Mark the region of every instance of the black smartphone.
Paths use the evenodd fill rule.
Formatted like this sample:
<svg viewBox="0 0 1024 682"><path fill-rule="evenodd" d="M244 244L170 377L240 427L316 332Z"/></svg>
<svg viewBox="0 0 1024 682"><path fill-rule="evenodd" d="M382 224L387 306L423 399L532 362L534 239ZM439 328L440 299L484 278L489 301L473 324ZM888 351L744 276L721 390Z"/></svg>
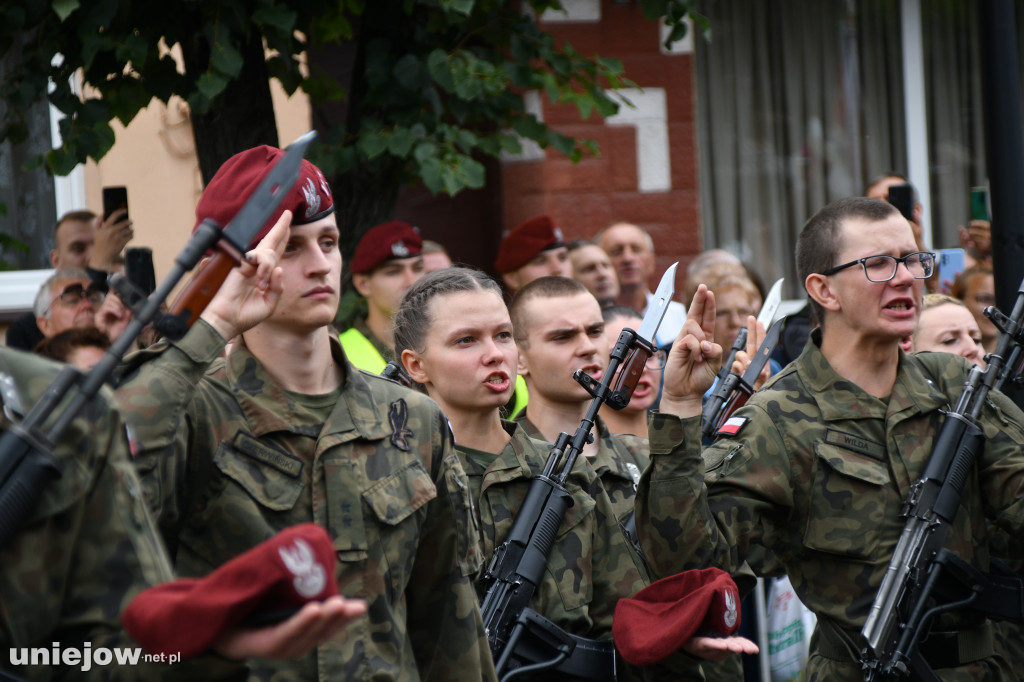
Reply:
<svg viewBox="0 0 1024 682"><path fill-rule="evenodd" d="M125 249L125 277L147 296L154 291L156 285L155 274L151 249L144 247L133 247Z"/></svg>
<svg viewBox="0 0 1024 682"><path fill-rule="evenodd" d="M109 218L112 213L119 209L123 208L127 210L128 206L127 191L125 186L112 186L102 188L103 208L103 216L105 221ZM125 218L128 217L126 211Z"/></svg>
<svg viewBox="0 0 1024 682"><path fill-rule="evenodd" d="M913 222L914 220L914 191L912 185L907 183L893 185L889 188L888 195L888 202L897 208L906 219Z"/></svg>

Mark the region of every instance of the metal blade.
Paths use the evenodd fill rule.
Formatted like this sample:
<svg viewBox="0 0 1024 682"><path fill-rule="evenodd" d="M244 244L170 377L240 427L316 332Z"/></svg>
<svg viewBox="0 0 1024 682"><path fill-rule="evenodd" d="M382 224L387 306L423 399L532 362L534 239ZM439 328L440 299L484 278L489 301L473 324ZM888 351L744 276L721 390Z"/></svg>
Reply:
<svg viewBox="0 0 1024 682"><path fill-rule="evenodd" d="M757 319L766 329L770 326L781 303L781 291L784 278L780 278L774 283L766 297Z"/></svg>
<svg viewBox="0 0 1024 682"><path fill-rule="evenodd" d="M655 336L674 294L674 283L678 262L671 265L665 272L653 296L637 332L638 336L655 346Z"/></svg>
<svg viewBox="0 0 1024 682"><path fill-rule="evenodd" d="M299 178L301 163L308 148L317 136L316 131L310 131L297 139L286 148L286 153L274 165L239 211L223 229L224 235L242 254L249 249L249 244L270 218Z"/></svg>

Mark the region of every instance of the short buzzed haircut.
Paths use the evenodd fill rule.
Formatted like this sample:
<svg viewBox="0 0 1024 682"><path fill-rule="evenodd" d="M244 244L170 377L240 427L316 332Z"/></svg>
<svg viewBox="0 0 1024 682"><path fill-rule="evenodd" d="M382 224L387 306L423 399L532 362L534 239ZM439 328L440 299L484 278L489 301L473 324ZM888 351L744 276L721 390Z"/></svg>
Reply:
<svg viewBox="0 0 1024 682"><path fill-rule="evenodd" d="M54 233L55 237L63 223L71 221L82 222L91 222L98 216L94 212L87 210L73 210L62 215L57 221L54 228Z"/></svg>
<svg viewBox="0 0 1024 682"><path fill-rule="evenodd" d="M509 311L516 343L523 347L527 347L528 328L530 324L529 317L526 313L526 307L530 300L537 298L549 298L568 297L584 294L590 295L589 290L581 283L574 279L558 276L545 276L532 281L515 293L509 306Z"/></svg>
<svg viewBox="0 0 1024 682"><path fill-rule="evenodd" d="M850 197L837 200L823 207L807 221L798 238L796 246L796 262L799 279L802 284L810 274L821 273L835 266L835 260L842 247L841 240L841 228L845 221L853 219L874 222L882 221L899 212L893 205L880 200L863 197ZM808 296L809 303L813 320L820 324L824 323L824 309Z"/></svg>

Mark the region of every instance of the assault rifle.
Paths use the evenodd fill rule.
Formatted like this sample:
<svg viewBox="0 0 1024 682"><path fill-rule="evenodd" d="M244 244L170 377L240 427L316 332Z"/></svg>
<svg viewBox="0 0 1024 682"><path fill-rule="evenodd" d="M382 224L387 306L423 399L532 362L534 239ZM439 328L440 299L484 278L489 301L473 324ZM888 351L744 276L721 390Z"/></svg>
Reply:
<svg viewBox="0 0 1024 682"><path fill-rule="evenodd" d="M547 670L575 677L598 680L615 680L615 651L612 642L587 639L567 632L527 606L543 576L547 560L566 511L574 504L565 482L585 445L592 441L591 429L603 403L620 410L628 403L648 358L657 350L652 341L674 291L675 263L664 275L638 331L627 328L620 333L601 383L579 370L572 376L594 397L580 425L572 437L563 432L559 435L541 473L534 477L507 538L496 548L484 577L491 581L481 607L484 624L499 678L504 682L526 674ZM623 368L612 388L611 383L619 366Z"/></svg>
<svg viewBox="0 0 1024 682"><path fill-rule="evenodd" d="M167 335L179 337L200 314L235 265L245 258L244 250L272 215L298 179L302 157L316 135L312 131L295 141L262 181L251 197L223 230L211 220L203 221L178 256L167 277L147 298L121 275L112 275L111 284L132 311L134 317L93 369L84 374L69 365L60 372L31 409L19 420L12 418L12 425L0 439L0 547L5 546L30 515L42 490L50 480L62 476L63 464L52 453L59 438L87 404L91 402L116 371L122 359L148 324L154 323ZM163 313L160 308L179 282L211 249L215 253L171 309L172 314ZM12 385L3 393L8 406L16 398ZM0 389L10 382L0 375Z"/></svg>
<svg viewBox="0 0 1024 682"><path fill-rule="evenodd" d="M902 510L906 523L861 632L862 643L861 660L866 682L902 679L912 675L917 680L939 680L918 646L934 617L948 611L965 608L998 619L1021 619L1024 615L1021 578L993 561L998 573L986 574L942 546L960 504L963 489L984 441L977 421L991 389L997 389L1012 375L1017 375L1024 334L1024 281L1009 318L992 306L984 312L1001 331L995 352L986 356L987 368L972 367L954 410L947 413L922 476L914 483Z"/></svg>

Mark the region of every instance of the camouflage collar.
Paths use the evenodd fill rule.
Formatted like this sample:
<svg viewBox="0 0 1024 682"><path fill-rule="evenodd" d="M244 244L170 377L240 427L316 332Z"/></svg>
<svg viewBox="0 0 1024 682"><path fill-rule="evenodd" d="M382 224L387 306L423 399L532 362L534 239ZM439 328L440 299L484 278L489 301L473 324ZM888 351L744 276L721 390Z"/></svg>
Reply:
<svg viewBox="0 0 1024 682"><path fill-rule="evenodd" d="M249 424L250 432L257 437L276 431L296 432L300 429L291 419L293 409L284 391L266 371L261 363L247 348L242 340L238 338L225 364L228 382ZM374 440L386 437L390 432L385 427L384 418L365 379L346 359L336 334L331 333L330 340L332 357L344 370L345 376L342 393L321 432L320 439L326 445L361 438Z"/></svg>
<svg viewBox="0 0 1024 682"><path fill-rule="evenodd" d="M598 439L598 450L596 455L589 460L599 477L603 478L607 473L632 482L634 477L626 468L626 462L633 459L628 450L618 437L610 432L605 422L598 416L595 421L596 438Z"/></svg>
<svg viewBox="0 0 1024 682"><path fill-rule="evenodd" d="M900 351L900 362L894 387L888 403L867 393L858 386L837 374L820 350L813 334L794 364L803 384L814 396L827 396L827 399L816 400L824 421L864 418L883 418L903 412L907 416L933 410L946 404L947 400L930 379L919 360ZM923 392L921 386L928 386L929 390Z"/></svg>

